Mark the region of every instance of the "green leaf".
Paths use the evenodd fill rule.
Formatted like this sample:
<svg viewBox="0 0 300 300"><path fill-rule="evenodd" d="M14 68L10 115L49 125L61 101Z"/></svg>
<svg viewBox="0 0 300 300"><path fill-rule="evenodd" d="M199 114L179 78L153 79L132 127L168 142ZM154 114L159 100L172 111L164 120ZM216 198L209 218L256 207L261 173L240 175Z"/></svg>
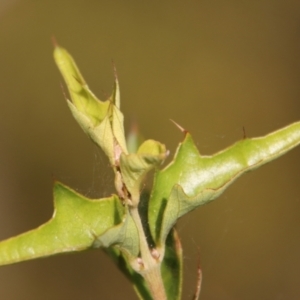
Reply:
<svg viewBox="0 0 300 300"><path fill-rule="evenodd" d="M102 247L107 248L112 245L120 249L122 252L127 257L129 261L136 258L140 252L139 245L139 240L136 226L131 216L128 211L126 206L126 212L125 217L121 223L110 228L105 232L101 235L98 236L93 245L95 248Z"/></svg>
<svg viewBox="0 0 300 300"><path fill-rule="evenodd" d="M64 49L56 45L54 52L54 59L67 85L71 98L72 102L68 100L67 103L74 117L84 131L96 144L100 146L108 157L113 166L117 165L121 153L127 153L127 149L124 132L123 121L124 117L120 110L120 97L119 84L116 76L115 80L114 89L112 95L108 100L104 101L99 100L90 90L74 61L70 54Z"/></svg>
<svg viewBox="0 0 300 300"><path fill-rule="evenodd" d="M141 184L147 173L153 168L159 166L163 162L166 157L168 153L164 145L156 141L152 140L147 140L139 147L137 153L123 154L121 155L120 164L120 168L122 176L122 179L131 195L132 202L136 205L139 201L140 197Z"/></svg>
<svg viewBox="0 0 300 300"><path fill-rule="evenodd" d="M217 197L235 180L241 175L246 172L254 169L277 158L298 145L300 141L300 123L298 122L270 134L264 137L251 139L246 138L236 143L232 146L212 156L201 156L198 151L189 133L187 133L183 142L179 145L173 161L164 169L156 173L152 192L149 203L149 224L152 235L158 246L163 245L169 231L180 217L199 206L209 202Z"/></svg>
<svg viewBox="0 0 300 300"><path fill-rule="evenodd" d="M132 223L126 210L121 203L119 198L114 195L108 198L93 200L86 198L57 181L54 186L54 203L55 209L52 219L38 228L9 239L0 242L0 265L10 264L26 260L53 255L60 253L79 251L100 246L107 247L114 245L116 246L127 255L134 256L138 255L138 245L136 228L127 225Z"/></svg>
<svg viewBox="0 0 300 300"><path fill-rule="evenodd" d="M174 228L169 234L166 240L164 258L162 262L161 269L162 276L167 296L167 299L177 300L181 299L182 287L182 278L183 274L182 265L183 264L182 259L182 249L180 240L176 230Z"/></svg>

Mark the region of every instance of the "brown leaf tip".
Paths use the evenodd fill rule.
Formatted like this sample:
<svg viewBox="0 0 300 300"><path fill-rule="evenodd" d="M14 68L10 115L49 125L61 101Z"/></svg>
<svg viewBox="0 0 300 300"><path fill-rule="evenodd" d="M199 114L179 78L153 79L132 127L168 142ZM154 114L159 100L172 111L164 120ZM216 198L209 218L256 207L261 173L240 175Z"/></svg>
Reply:
<svg viewBox="0 0 300 300"><path fill-rule="evenodd" d="M189 132L173 120L171 118L170 120L181 132L185 134Z"/></svg>
<svg viewBox="0 0 300 300"><path fill-rule="evenodd" d="M54 35L52 35L51 40L54 48L59 47L58 43Z"/></svg>

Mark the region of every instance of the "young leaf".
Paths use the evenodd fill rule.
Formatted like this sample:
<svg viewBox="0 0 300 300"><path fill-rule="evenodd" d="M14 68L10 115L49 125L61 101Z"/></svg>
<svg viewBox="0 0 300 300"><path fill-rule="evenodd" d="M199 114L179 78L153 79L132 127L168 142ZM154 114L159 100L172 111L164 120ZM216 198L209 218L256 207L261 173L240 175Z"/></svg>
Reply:
<svg viewBox="0 0 300 300"><path fill-rule="evenodd" d="M212 156L201 156L198 151L189 133L187 133L183 142L179 145L173 161L163 170L157 171L155 178L149 205L149 224L152 235L158 246L162 246L169 231L180 217L199 206L204 204L216 198L236 179L241 175L246 172L254 169L277 158L297 146L300 142L300 122L297 122L264 137L251 139L246 138L238 142L232 146Z"/></svg>
<svg viewBox="0 0 300 300"><path fill-rule="evenodd" d="M137 204L139 201L141 188L141 184L144 178L149 171L155 167L159 166L163 162L166 157L168 153L164 145L156 141L152 140L147 140L139 146L137 153L131 153L126 155L122 153L120 160L120 168L122 176L122 179L127 189L130 193L133 204Z"/></svg>
<svg viewBox="0 0 300 300"><path fill-rule="evenodd" d="M123 122L124 117L120 110L120 97L119 84L116 76L115 80L114 89L112 95L108 100L104 101L99 100L90 90L74 61L70 54L64 49L56 45L54 52L54 59L68 87L72 102L68 100L67 103L74 117L84 131L96 144L100 146L108 157L113 167L117 164L121 153L127 153Z"/></svg>
<svg viewBox="0 0 300 300"><path fill-rule="evenodd" d="M127 232L127 224L131 222L126 211L117 196L95 200L91 200L86 198L60 183L56 182L54 186L54 201L55 209L52 219L38 228L9 239L0 242L0 265L10 264L26 260L53 255L59 253L79 251L95 247L103 246L107 247L113 244L119 247L121 251L135 257L138 253L138 246L136 229L131 227ZM105 243L98 242L105 237ZM127 243L129 239L132 243ZM126 236L123 232L126 231Z"/></svg>

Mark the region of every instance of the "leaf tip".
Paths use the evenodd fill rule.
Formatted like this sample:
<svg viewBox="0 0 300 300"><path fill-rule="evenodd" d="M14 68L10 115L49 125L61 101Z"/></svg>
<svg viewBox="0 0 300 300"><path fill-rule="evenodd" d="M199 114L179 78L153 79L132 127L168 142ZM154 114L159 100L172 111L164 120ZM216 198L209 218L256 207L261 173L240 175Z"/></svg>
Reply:
<svg viewBox="0 0 300 300"><path fill-rule="evenodd" d="M51 37L52 44L54 48L60 47L59 46L55 36L53 34Z"/></svg>
<svg viewBox="0 0 300 300"><path fill-rule="evenodd" d="M181 126L176 122L172 119L169 120L182 132L182 133L187 134L188 132L186 129Z"/></svg>
<svg viewBox="0 0 300 300"><path fill-rule="evenodd" d="M112 59L111 61L113 69L114 76L116 81L118 81L118 77L116 65L114 60Z"/></svg>

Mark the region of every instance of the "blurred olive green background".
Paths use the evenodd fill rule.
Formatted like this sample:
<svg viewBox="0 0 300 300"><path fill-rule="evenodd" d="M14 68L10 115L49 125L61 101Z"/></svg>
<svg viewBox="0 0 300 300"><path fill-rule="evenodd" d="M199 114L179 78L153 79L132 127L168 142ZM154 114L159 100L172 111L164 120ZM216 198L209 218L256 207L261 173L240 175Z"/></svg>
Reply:
<svg viewBox="0 0 300 300"><path fill-rule="evenodd" d="M72 53L93 91L101 98L110 94L113 82L112 60L116 63L121 87L122 109L126 118L126 129L130 124L130 120L137 120L145 137L165 142L172 155L182 136L169 120L173 119L191 132L202 154L211 154L242 138L244 125L248 137L262 135L300 119L300 70L300 2L295 0L229 1L148 1L18 0L0 0L0 238L4 239L35 227L49 219L52 214L52 182L55 177L88 196L97 197L111 194L111 178L106 159L85 136L68 111L60 86L62 79L53 61L51 39L52 35ZM196 286L196 273L199 247L203 272L202 300L300 299L300 149L296 149L281 159L241 178L218 200L197 210L181 220L178 225L184 248L184 299L191 299ZM136 299L130 285L101 250L58 256L0 268L0 299L16 300L95 299Z"/></svg>

